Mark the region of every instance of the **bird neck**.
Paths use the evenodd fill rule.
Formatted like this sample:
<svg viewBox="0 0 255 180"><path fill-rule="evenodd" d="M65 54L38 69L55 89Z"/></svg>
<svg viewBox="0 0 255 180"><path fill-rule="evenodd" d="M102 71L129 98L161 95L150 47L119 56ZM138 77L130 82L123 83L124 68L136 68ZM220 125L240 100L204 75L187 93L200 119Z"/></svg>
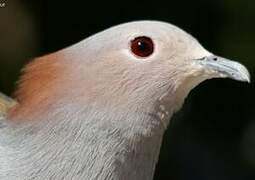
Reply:
<svg viewBox="0 0 255 180"><path fill-rule="evenodd" d="M108 107L99 111L94 107L86 107L86 109L79 109L80 105L68 104L64 109L58 108L50 113L49 117L43 117L37 114L37 118L50 119L41 121L35 125L28 126L24 128L20 128L14 132L16 138L12 142L17 150L12 153L15 160L13 163L13 176L24 176L24 179L32 176L37 177L60 179L64 178L69 179L124 179L132 179L136 180L141 179L149 180L153 178L154 170L158 159L161 143L165 128L158 118L162 118L162 114L152 113L147 113L146 108L149 112L153 112L144 106L140 112L137 108L122 109L122 107L118 107L118 112L114 111L114 107ZM24 169L21 175L19 169ZM111 115L108 108L112 109Z"/></svg>

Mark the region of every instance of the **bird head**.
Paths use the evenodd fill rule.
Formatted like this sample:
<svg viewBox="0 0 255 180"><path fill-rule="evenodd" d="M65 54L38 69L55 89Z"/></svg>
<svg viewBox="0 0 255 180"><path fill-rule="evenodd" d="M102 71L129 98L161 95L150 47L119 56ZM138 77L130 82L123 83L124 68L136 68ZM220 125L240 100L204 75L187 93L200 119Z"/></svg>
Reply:
<svg viewBox="0 0 255 180"><path fill-rule="evenodd" d="M167 104L175 102L177 109L190 90L204 80L214 78L230 78L241 81L250 81L249 73L245 67L239 63L217 56L207 50L193 37L176 26L166 23L154 21L138 21L119 25L101 32L74 46L71 49L78 51L77 62L74 71L78 71L76 67L81 66L80 76L89 77L93 74L92 81L97 83L93 85L100 91L95 94L106 94L106 101L112 100L119 103L119 105L132 99L136 100L137 104L149 103L153 103L157 100L163 101ZM82 54L86 55L82 59ZM79 86L83 86L82 82ZM87 74L87 76L82 75Z"/></svg>
<svg viewBox="0 0 255 180"><path fill-rule="evenodd" d="M206 79L215 78L230 78L241 81L249 81L249 74L246 68L239 63L225 59L215 55L203 48L196 39L176 26L166 23L154 21L137 21L116 26L94 35L70 47L52 54L37 59L27 66L18 91L18 98L22 104L29 104L30 107L41 109L43 104L47 104L46 108L52 107L48 104L53 104L59 101L63 104L80 103L93 104L98 107L122 110L135 109L150 107L155 104L160 105L169 106L173 112L179 108L183 100L191 89Z"/></svg>

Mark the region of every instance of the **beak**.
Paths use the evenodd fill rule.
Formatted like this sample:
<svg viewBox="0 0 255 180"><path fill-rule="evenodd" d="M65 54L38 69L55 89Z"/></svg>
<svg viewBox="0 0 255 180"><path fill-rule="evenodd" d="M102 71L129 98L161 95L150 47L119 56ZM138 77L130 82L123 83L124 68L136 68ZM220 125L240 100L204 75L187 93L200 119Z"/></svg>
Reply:
<svg viewBox="0 0 255 180"><path fill-rule="evenodd" d="M247 82L249 83L250 81L250 75L246 67L241 64L237 62L226 59L218 56L212 55L197 59L197 62L202 66L204 70L212 76L215 77L230 78L235 80Z"/></svg>

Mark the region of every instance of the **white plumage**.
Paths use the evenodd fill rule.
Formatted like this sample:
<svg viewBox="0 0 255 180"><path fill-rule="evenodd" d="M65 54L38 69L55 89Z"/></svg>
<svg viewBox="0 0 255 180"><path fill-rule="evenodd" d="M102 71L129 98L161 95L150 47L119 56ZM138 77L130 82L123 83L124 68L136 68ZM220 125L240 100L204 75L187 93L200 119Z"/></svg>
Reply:
<svg viewBox="0 0 255 180"><path fill-rule="evenodd" d="M25 68L16 93L16 99L18 103L10 108L1 124L0 135L0 180L57 179L87 180L152 180L158 157L163 134L173 113L179 109L190 90L204 80L217 77L228 77L243 81L249 81L249 74L245 67L238 63L218 57L204 49L194 38L178 28L170 24L156 21L139 21L119 25L99 33L61 51L35 59ZM145 37L153 42L153 52L145 57L139 57L132 50L132 41L138 37ZM141 47L138 41L138 51L145 51L148 45ZM2 114L7 111L2 110Z"/></svg>

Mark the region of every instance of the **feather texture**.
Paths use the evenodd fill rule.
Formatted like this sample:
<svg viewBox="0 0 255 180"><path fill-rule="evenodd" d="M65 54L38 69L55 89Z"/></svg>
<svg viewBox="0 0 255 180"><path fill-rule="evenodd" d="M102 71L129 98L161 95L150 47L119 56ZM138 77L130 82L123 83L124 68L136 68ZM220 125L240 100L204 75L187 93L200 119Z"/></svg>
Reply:
<svg viewBox="0 0 255 180"><path fill-rule="evenodd" d="M15 100L1 93L0 94L0 117L2 117L6 115L9 109L16 105L17 103Z"/></svg>
<svg viewBox="0 0 255 180"><path fill-rule="evenodd" d="M152 180L160 149L162 138L172 116L181 106L190 90L202 81L216 76L215 71L207 70L196 62L211 54L206 50L192 37L180 29L170 24L153 21L138 21L124 24L114 27L90 37L72 46L57 52L36 59L25 67L16 94L18 103L0 94L0 102L2 106L0 112L3 116L0 132L0 180L43 180L47 179L64 180ZM155 45L154 54L145 58L139 58L132 53L129 46L132 39L140 36L146 36L151 38Z"/></svg>

